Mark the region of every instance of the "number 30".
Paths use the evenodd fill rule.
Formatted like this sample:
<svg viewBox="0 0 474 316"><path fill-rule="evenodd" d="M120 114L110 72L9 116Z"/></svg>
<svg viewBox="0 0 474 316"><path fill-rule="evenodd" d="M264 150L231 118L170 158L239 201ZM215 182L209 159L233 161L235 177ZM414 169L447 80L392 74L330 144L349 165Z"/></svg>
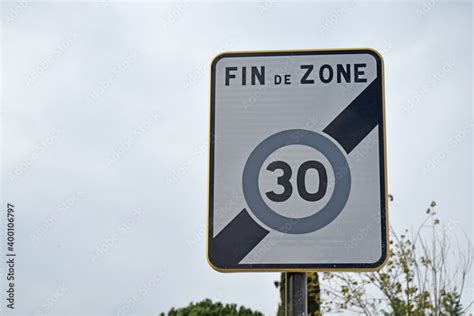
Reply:
<svg viewBox="0 0 474 316"><path fill-rule="evenodd" d="M327 190L327 173L323 164L317 161L311 160L303 163L299 168L297 174L297 188L300 196L307 201L314 202L323 198ZM286 162L280 161L274 161L268 165L267 170L272 171L279 169L283 171L283 175L278 178L277 183L283 187L284 191L278 194L272 191L266 192L266 196L271 200L275 202L283 202L290 198L293 191L293 188L290 182L292 171L290 166ZM317 192L313 193L309 193L306 188L305 182L306 174L309 169L314 169L318 171L319 179L319 187Z"/></svg>

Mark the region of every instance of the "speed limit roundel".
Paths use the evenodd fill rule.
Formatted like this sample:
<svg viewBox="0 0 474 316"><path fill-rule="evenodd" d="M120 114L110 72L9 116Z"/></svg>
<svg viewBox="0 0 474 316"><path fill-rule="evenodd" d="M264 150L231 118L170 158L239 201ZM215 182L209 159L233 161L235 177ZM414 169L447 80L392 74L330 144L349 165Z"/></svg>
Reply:
<svg viewBox="0 0 474 316"><path fill-rule="evenodd" d="M382 266L387 256L387 208L383 79L383 66L381 56L373 49L346 49L338 50L247 52L222 53L213 60L211 70L211 97L209 195L207 254L210 265L217 270L225 272L244 271L374 270Z"/></svg>

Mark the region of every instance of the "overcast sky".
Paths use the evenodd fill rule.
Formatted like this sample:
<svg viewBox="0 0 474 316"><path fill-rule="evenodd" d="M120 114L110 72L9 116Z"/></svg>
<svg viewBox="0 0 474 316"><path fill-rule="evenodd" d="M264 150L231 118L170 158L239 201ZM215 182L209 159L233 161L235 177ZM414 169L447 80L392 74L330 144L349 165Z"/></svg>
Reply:
<svg viewBox="0 0 474 316"><path fill-rule="evenodd" d="M396 197L390 208L390 222L397 230L419 225L429 203L436 199L439 218L450 225L450 233L465 233L473 240L472 193L472 103L472 4L467 1L448 4L441 1L376 3L359 1L343 2L284 3L271 1L248 3L123 3L112 1L72 3L1 2L1 52L2 200L16 206L17 252L17 315L38 313L56 315L153 314L206 298L242 304L270 315L275 314L279 295L272 282L278 278L277 273L221 274L211 269L205 259L205 233L207 198L209 67L212 58L221 51L249 50L360 47L374 47L384 56L385 66L388 166L388 190ZM467 293L472 296L472 281Z"/></svg>

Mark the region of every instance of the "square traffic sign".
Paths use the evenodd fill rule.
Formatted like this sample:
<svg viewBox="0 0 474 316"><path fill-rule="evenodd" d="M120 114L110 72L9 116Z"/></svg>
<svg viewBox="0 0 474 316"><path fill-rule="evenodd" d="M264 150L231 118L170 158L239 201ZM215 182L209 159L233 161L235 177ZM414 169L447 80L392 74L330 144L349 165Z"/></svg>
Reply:
<svg viewBox="0 0 474 316"><path fill-rule="evenodd" d="M381 267L387 258L388 240L383 65L381 55L370 49L247 52L223 53L214 59L211 66L210 143L208 233L208 262L218 271L272 271L347 270L358 271L373 270Z"/></svg>

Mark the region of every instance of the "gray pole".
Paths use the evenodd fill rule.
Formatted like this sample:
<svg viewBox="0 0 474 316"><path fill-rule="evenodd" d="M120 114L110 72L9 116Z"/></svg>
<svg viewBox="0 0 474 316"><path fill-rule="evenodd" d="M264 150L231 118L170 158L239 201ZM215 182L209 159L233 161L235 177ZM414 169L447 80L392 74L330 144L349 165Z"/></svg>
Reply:
<svg viewBox="0 0 474 316"><path fill-rule="evenodd" d="M286 284L285 295L286 299L285 314L287 316L303 316L307 315L307 278L306 273L285 272L286 278Z"/></svg>

